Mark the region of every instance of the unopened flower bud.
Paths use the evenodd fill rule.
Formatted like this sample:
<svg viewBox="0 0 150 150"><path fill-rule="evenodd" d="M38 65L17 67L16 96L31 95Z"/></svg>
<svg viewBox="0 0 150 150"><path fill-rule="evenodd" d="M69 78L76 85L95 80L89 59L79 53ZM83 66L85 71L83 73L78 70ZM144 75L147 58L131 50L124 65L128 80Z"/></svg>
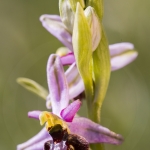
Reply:
<svg viewBox="0 0 150 150"><path fill-rule="evenodd" d="M89 6L85 9L85 10L84 12L88 22L91 29L92 37L92 49L93 51L96 50L97 47L101 39L102 34L101 33L101 25L98 17L93 7Z"/></svg>
<svg viewBox="0 0 150 150"><path fill-rule="evenodd" d="M77 2L79 2L83 9L85 7L84 0L59 0L59 6L60 16L62 20L62 21L70 32L72 33L73 29L74 21L75 14Z"/></svg>
<svg viewBox="0 0 150 150"><path fill-rule="evenodd" d="M60 56L61 57L66 55L71 51L66 47L61 47L57 49L56 54Z"/></svg>

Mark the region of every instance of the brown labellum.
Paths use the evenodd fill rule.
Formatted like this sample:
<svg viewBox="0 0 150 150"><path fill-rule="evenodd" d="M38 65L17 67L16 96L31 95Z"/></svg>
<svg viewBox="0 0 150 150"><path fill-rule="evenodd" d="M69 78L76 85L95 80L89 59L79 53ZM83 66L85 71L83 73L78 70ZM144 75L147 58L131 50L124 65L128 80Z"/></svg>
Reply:
<svg viewBox="0 0 150 150"><path fill-rule="evenodd" d="M44 145L44 150L50 150L51 141L47 141Z"/></svg>
<svg viewBox="0 0 150 150"><path fill-rule="evenodd" d="M49 131L49 133L53 139L54 144L55 143L60 143L63 139L64 141L64 136L65 138L67 133L68 135L67 130L68 129L63 129L61 125L60 124L56 124L56 125L52 127Z"/></svg>
<svg viewBox="0 0 150 150"><path fill-rule="evenodd" d="M74 134L69 134L66 141L67 149L68 150L89 150L89 144L86 140L86 139L78 135Z"/></svg>
<svg viewBox="0 0 150 150"><path fill-rule="evenodd" d="M67 150L89 150L89 144L84 137L74 134L69 134L67 131L67 129L65 129L59 124L55 124L57 125L53 126L49 129L49 133L53 139L54 144L59 143L63 141L65 141L65 145L67 146ZM50 147L51 145L49 140L48 142L46 142L44 146L44 150L50 150Z"/></svg>

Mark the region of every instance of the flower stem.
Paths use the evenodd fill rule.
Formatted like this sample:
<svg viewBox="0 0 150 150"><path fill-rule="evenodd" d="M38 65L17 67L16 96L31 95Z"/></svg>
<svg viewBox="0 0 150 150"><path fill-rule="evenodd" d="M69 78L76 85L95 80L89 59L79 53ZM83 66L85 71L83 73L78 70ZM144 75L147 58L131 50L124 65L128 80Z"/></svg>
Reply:
<svg viewBox="0 0 150 150"><path fill-rule="evenodd" d="M90 144L91 149L94 150L105 150L104 144L102 143L98 144Z"/></svg>
<svg viewBox="0 0 150 150"><path fill-rule="evenodd" d="M97 123L100 123L100 111L101 113L100 109L101 111L101 106L97 105L99 104L94 103L91 107L89 106L91 108L88 108L89 112L88 110L88 115L91 120ZM94 150L105 150L104 144L102 143L98 143L100 144L90 144L91 149Z"/></svg>

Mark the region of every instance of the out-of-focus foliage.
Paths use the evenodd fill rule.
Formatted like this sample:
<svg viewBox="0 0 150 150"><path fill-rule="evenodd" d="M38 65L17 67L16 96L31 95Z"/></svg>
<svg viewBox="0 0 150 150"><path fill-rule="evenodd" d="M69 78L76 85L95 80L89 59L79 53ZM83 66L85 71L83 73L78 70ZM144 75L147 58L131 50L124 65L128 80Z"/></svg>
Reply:
<svg viewBox="0 0 150 150"><path fill-rule="evenodd" d="M32 79L36 81L46 88L47 88L46 79L46 64L49 54L55 51L61 44L43 28L39 20L40 15L45 14L58 14L58 0L32 0L28 1L24 0L21 1L17 0L1 0L0 9L1 11L0 16L1 20L0 27L0 103L0 137L0 149L6 150L11 149L15 149L17 144L25 141L39 131L41 127L37 121L27 118L27 112L30 110L40 109L45 111L45 102L39 97L27 91L15 82L17 77L24 77ZM108 39L110 44L124 41L134 43L139 55L136 61L120 70L112 73L109 87L106 98L102 107L102 124L114 131L121 134L125 137L125 141L121 146L115 147L111 145L106 146L106 150L145 150L149 149L150 145L149 139L150 133L149 127L150 125L150 74L149 66L150 62L150 44L149 40L150 32L149 28L150 24L149 13L150 15L150 1L146 0L142 1L138 0L122 0L118 1L105 1L104 18L104 25ZM80 115L86 115L86 111L80 111Z"/></svg>

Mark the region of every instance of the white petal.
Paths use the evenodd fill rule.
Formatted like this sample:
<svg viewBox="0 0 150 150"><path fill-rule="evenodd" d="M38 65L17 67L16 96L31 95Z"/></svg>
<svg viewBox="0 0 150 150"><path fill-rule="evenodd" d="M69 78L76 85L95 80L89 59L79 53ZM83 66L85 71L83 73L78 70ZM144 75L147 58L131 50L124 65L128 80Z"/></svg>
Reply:
<svg viewBox="0 0 150 150"><path fill-rule="evenodd" d="M110 55L112 56L120 54L127 50L133 50L134 49L134 45L132 43L124 42L122 43L118 43L110 45L109 44Z"/></svg>
<svg viewBox="0 0 150 150"><path fill-rule="evenodd" d="M126 52L120 55L116 56L112 58L111 59L111 63L112 71L118 70L118 69L122 68L130 63L134 60L135 60L138 55L139 54L135 51L129 51L127 52Z"/></svg>

